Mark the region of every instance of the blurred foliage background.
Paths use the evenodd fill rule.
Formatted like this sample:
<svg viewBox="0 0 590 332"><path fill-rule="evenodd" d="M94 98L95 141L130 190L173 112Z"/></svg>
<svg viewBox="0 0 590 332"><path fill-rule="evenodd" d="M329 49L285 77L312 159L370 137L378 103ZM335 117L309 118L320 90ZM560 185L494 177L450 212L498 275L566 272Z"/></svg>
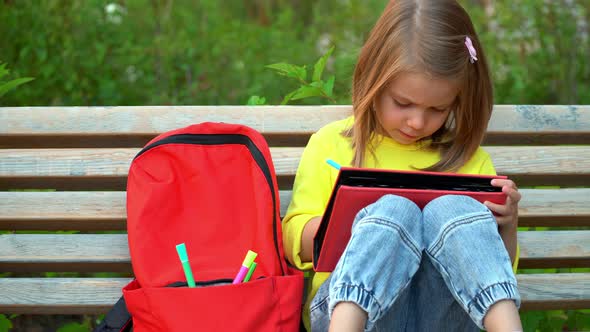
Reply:
<svg viewBox="0 0 590 332"><path fill-rule="evenodd" d="M387 0L116 0L0 0L0 63L5 63L10 70L7 80L28 77L36 78L1 97L0 106L211 105L245 105L252 95L263 96L268 104L279 104L285 95L299 86L297 82L279 76L266 65L282 62L303 65L311 72L315 62L333 46L334 50L327 62L325 77L335 76L332 101L315 97L291 101L297 104L350 104L351 77L359 50ZM590 104L590 0L460 0L471 15L484 45L494 76L496 104ZM590 330L590 310L523 312L522 317L526 331L573 331ZM100 317L84 316L46 318L0 314L0 332L27 330L31 326L45 326L48 331L89 331Z"/></svg>
<svg viewBox="0 0 590 332"><path fill-rule="evenodd" d="M35 80L4 96L1 103L12 106L35 105L168 105L245 104L251 95L265 96L268 103L278 104L286 93L297 86L282 78L263 66L283 61L308 67L334 44L335 48L325 73L336 76L334 94L337 104L348 104L351 78L358 51L387 1L383 0L129 0L120 1L86 0L0 0L0 58L11 70L11 77L35 77ZM462 0L463 4L471 15L483 41L495 78L496 104L590 104L590 57L589 36L590 0ZM296 103L319 104L329 101L311 98Z"/></svg>

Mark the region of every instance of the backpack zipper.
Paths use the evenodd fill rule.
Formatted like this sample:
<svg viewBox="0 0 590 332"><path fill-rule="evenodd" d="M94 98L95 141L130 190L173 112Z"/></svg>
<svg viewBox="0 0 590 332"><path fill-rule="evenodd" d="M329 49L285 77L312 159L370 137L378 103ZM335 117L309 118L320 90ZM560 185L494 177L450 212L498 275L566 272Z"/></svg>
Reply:
<svg viewBox="0 0 590 332"><path fill-rule="evenodd" d="M270 169L263 154L260 150L248 136L240 134L179 134L166 137L151 144L143 148L134 158L133 161L149 150L161 145L170 144L183 144L206 145L214 145L237 144L245 146L250 152L253 158L263 173L271 192L273 207L273 234L275 249L282 275L285 275L281 258L278 241L279 242L276 222L277 218L277 211L276 207L277 199L274 188Z"/></svg>
<svg viewBox="0 0 590 332"><path fill-rule="evenodd" d="M220 285L231 284L233 280L231 279L216 279L214 280L205 281L199 282L195 282L196 286L204 287L216 285ZM174 287L172 288L181 287L187 287L189 283L185 282L179 281L178 282L174 282L165 286L166 287Z"/></svg>
<svg viewBox="0 0 590 332"><path fill-rule="evenodd" d="M197 282L194 284L199 287L204 287L220 285L231 285L233 281L233 279L229 279L226 278L222 279L217 279L205 281ZM188 287L188 283L183 281L178 281L167 285L165 287L179 288L180 287ZM259 277L250 281L258 280L266 278L265 276L261 276Z"/></svg>

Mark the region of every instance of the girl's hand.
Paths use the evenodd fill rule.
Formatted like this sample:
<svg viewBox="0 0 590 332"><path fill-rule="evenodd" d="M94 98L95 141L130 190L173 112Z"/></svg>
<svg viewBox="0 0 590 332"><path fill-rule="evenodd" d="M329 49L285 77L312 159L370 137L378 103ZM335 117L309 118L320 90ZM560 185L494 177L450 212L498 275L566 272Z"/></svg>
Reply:
<svg viewBox="0 0 590 332"><path fill-rule="evenodd" d="M516 184L511 180L507 179L493 179L491 182L492 186L501 187L503 193L507 196L505 205L496 204L488 201L484 202L484 205L489 208L492 212L496 214L496 220L500 228L504 228L508 226L507 228L514 229L518 226L518 204L521 199L521 195L518 191Z"/></svg>

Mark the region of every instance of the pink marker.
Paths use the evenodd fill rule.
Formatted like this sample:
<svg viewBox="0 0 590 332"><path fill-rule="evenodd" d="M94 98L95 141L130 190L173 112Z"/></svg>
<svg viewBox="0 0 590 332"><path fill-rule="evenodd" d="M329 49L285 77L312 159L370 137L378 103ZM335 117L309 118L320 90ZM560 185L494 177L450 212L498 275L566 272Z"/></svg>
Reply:
<svg viewBox="0 0 590 332"><path fill-rule="evenodd" d="M242 282L248 271L250 267L257 255L258 254L254 252L250 250L249 250L243 262L241 267L233 281L232 284L237 284Z"/></svg>

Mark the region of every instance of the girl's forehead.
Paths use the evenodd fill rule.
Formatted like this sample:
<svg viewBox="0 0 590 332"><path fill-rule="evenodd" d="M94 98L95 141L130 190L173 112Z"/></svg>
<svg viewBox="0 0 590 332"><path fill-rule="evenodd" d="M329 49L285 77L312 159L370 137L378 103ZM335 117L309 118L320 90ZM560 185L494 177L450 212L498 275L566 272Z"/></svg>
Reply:
<svg viewBox="0 0 590 332"><path fill-rule="evenodd" d="M456 81L434 77L424 73L408 72L404 72L395 77L385 90L396 98L404 99L404 101L419 105L425 105L429 107L435 107L448 105L453 103L459 92L459 85Z"/></svg>

